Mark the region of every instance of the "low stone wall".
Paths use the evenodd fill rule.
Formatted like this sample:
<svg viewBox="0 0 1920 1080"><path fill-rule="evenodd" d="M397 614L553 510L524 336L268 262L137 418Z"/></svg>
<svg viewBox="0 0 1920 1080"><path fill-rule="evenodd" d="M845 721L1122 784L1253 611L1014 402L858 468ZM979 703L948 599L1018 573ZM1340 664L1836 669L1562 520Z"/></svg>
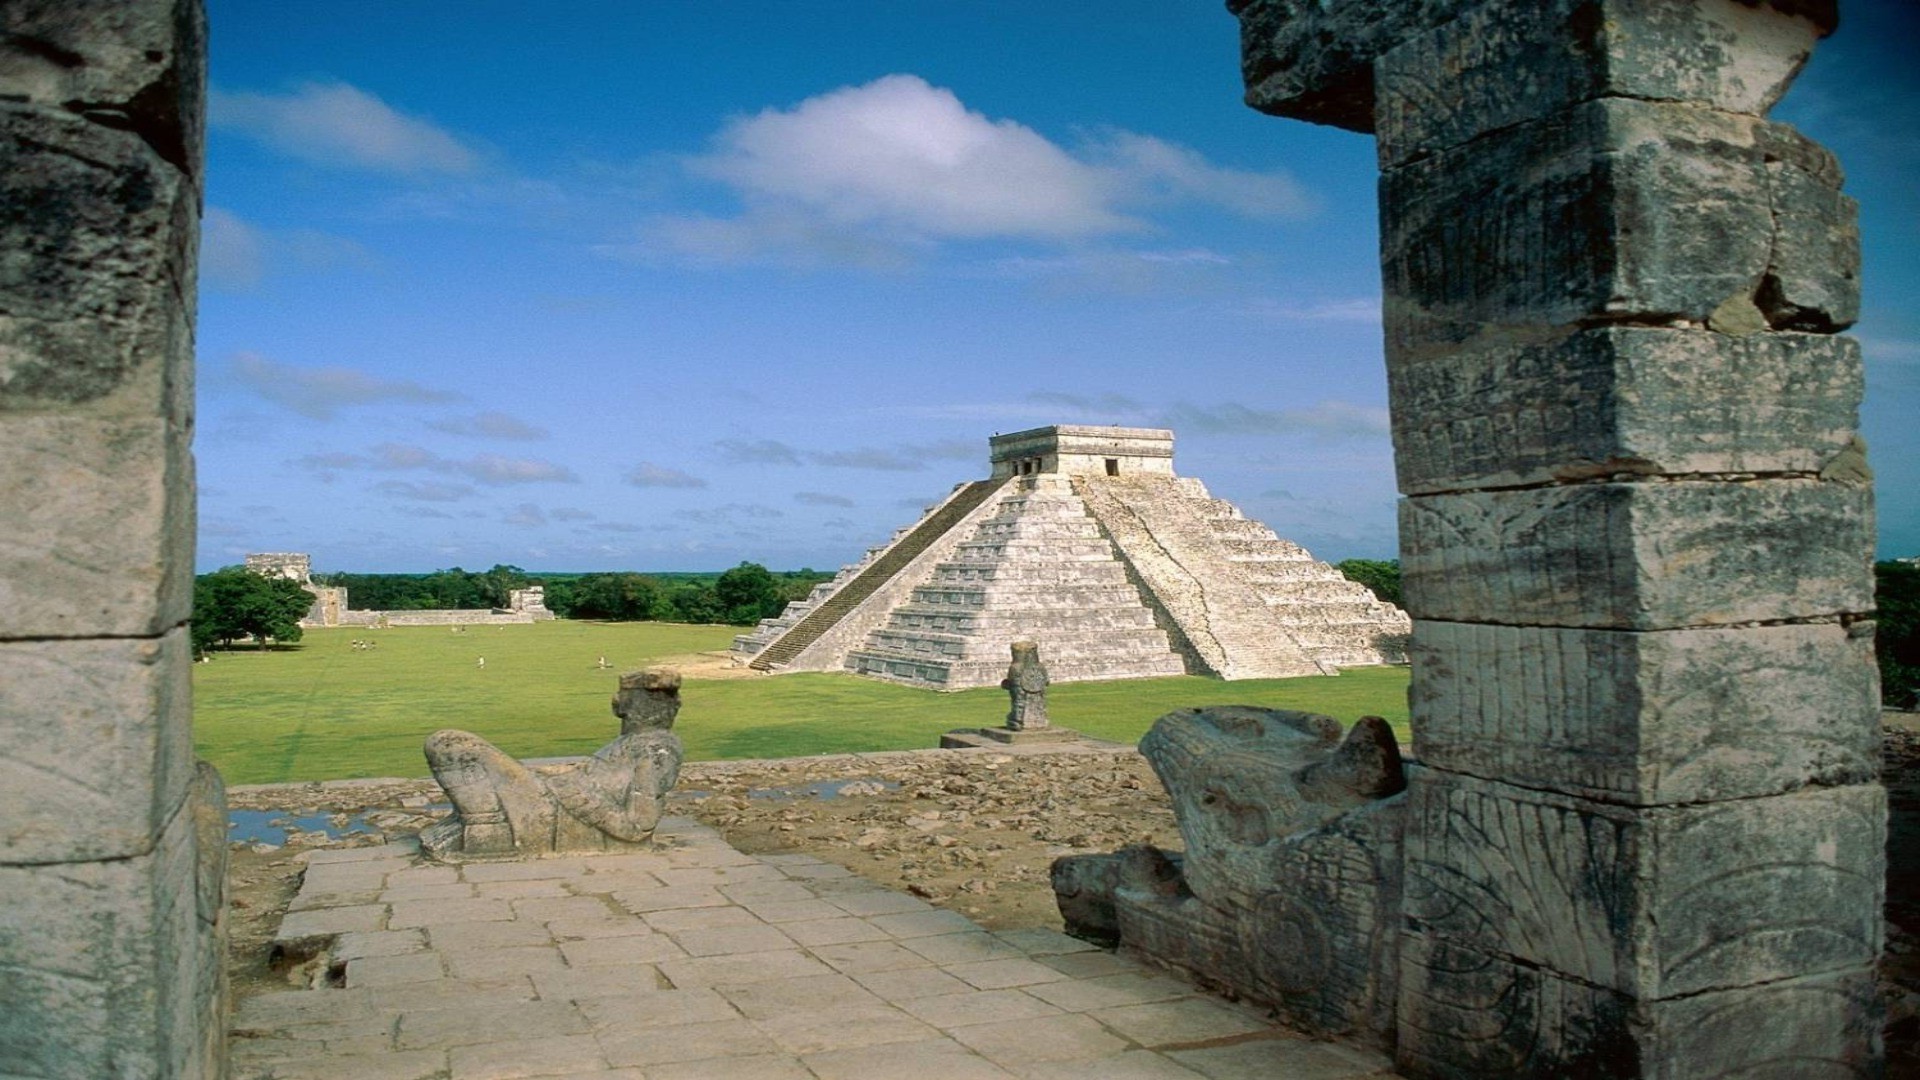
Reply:
<svg viewBox="0 0 1920 1080"><path fill-rule="evenodd" d="M405 626L498 625L531 624L537 621L535 614L524 611L465 609L427 609L416 610L389 611L377 613L388 627Z"/></svg>

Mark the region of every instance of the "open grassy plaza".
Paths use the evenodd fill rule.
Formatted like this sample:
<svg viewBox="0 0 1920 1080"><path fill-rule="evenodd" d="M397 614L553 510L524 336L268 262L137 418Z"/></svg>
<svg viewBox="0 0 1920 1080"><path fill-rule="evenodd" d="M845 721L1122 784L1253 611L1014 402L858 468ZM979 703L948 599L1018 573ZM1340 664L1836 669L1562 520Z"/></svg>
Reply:
<svg viewBox="0 0 1920 1080"><path fill-rule="evenodd" d="M726 649L737 627L642 623L562 621L529 625L309 630L300 643L280 649L226 651L195 667L195 746L232 784L425 775L421 743L434 730L452 727L479 733L515 756L530 758L591 753L618 732L609 705L619 674L663 659ZM1000 724L1007 695L994 687L941 694L846 675L805 673L778 677L687 679L677 728L690 760L755 758L933 747L946 729ZM1384 715L1406 738L1406 669L1369 667L1332 677L1224 682L1194 677L1055 685L1048 693L1053 723L1107 739L1135 742L1157 717L1178 707L1232 703L1318 711L1349 722L1364 714Z"/></svg>

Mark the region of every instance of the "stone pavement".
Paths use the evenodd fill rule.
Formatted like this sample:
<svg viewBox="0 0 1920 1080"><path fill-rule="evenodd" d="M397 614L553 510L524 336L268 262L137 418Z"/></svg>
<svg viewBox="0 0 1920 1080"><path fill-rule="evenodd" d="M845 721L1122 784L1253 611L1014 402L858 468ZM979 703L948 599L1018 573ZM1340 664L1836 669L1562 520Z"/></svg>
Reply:
<svg viewBox="0 0 1920 1080"><path fill-rule="evenodd" d="M1278 1027L1260 1010L1209 995L1178 979L1049 930L984 931L964 917L871 882L807 855L745 856L707 827L672 817L661 824L660 851L448 866L426 862L412 845L315 852L278 938L296 953L324 946L335 986L259 994L236 1005L231 1048L235 1080L504 1080L531 1077L667 1080L1066 1077L1333 1080L1390 1075L1387 1057L1352 1045L1310 1041Z"/></svg>

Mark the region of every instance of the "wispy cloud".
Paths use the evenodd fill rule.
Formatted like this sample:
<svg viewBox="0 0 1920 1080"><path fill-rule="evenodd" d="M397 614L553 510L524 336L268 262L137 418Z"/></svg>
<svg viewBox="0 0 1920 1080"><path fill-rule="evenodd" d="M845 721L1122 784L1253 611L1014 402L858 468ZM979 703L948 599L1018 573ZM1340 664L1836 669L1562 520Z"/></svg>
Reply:
<svg viewBox="0 0 1920 1080"><path fill-rule="evenodd" d="M690 215L656 217L644 227L638 243L608 251L641 257L682 256L710 262L772 261L877 266L900 265L947 242L995 239L1057 244L1149 232L1152 226L1140 211L1172 203L1199 203L1251 218L1295 217L1313 212L1315 201L1284 173L1229 169L1212 163L1196 151L1155 137L1111 128L1094 133L1070 150L1012 119L994 119L966 107L954 92L906 73L819 94L794 106L734 119L715 135L707 151L684 162L693 175L723 184L740 200L740 211L732 216Z"/></svg>
<svg viewBox="0 0 1920 1080"><path fill-rule="evenodd" d="M552 520L560 522L590 521L597 515L582 509L567 507L555 507L548 513Z"/></svg>
<svg viewBox="0 0 1920 1080"><path fill-rule="evenodd" d="M426 404L444 403L459 400L462 394L430 388L411 381L383 379L345 367L303 367L281 363L255 353L237 353L229 365L230 374L240 385L258 396L311 419L329 421L343 408L389 401Z"/></svg>
<svg viewBox="0 0 1920 1080"><path fill-rule="evenodd" d="M243 291L257 286L262 280L277 273L372 267L376 261L367 248L352 240L309 229L267 230L249 223L222 207L208 206L203 216L200 255L200 280L210 287L232 291Z"/></svg>
<svg viewBox="0 0 1920 1080"><path fill-rule="evenodd" d="M506 486L535 483L577 482L579 477L564 465L544 460L511 458L488 453L462 459L449 459L417 446L399 443L382 443L361 454L337 451L305 456L295 464L326 474L340 471L363 470L403 471L416 470L458 475L477 483L490 486Z"/></svg>
<svg viewBox="0 0 1920 1080"><path fill-rule="evenodd" d="M843 496L827 493L807 491L801 491L793 494L793 500L803 505L818 506L829 506L847 508L857 505L853 499Z"/></svg>
<svg viewBox="0 0 1920 1080"><path fill-rule="evenodd" d="M730 439L714 443L724 464L773 464L798 466L802 464L800 452L791 446L774 440L758 440L754 441Z"/></svg>
<svg viewBox="0 0 1920 1080"><path fill-rule="evenodd" d="M803 465L881 471L917 471L926 469L930 460L970 459L980 455L978 444L964 440L951 440L927 444L903 444L892 447L861 447L832 450L801 449L775 440L723 440L714 444L725 464L768 464L799 467Z"/></svg>
<svg viewBox="0 0 1920 1080"><path fill-rule="evenodd" d="M377 483L374 489L398 498L423 502L451 502L463 500L476 494L475 489L464 484L423 481L419 482L390 480Z"/></svg>
<svg viewBox="0 0 1920 1080"><path fill-rule="evenodd" d="M1028 399L1080 420L1132 423L1171 428L1179 432L1230 435L1268 435L1311 434L1334 437L1385 437L1391 430L1388 409L1336 400L1323 401L1307 407L1288 409L1258 409L1236 403L1201 405L1181 401L1162 406L1151 405L1123 395L1111 394L1085 396L1054 392L1034 392Z"/></svg>
<svg viewBox="0 0 1920 1080"><path fill-rule="evenodd" d="M400 174L467 173L478 167L479 155L454 135L427 120L400 112L371 93L341 82L311 82L284 95L210 90L208 97L209 125L242 133L299 159L332 167L357 167Z"/></svg>
<svg viewBox="0 0 1920 1080"><path fill-rule="evenodd" d="M707 481L681 470L648 462L641 462L623 476L624 482L633 486L645 488L651 487L693 489L707 487Z"/></svg>
<svg viewBox="0 0 1920 1080"><path fill-rule="evenodd" d="M674 512L676 518L705 525L737 525L747 521L762 521L785 517L784 513L778 509L760 504L749 504L735 503L716 507L700 509L687 509Z"/></svg>
<svg viewBox="0 0 1920 1080"><path fill-rule="evenodd" d="M546 516L537 505L530 503L522 503L502 517L503 524L519 527L535 527L544 526L547 522Z"/></svg>
<svg viewBox="0 0 1920 1080"><path fill-rule="evenodd" d="M500 440L542 440L550 437L547 430L527 423L505 413L497 411L487 411L469 416L443 418L427 422L427 426L435 430L464 437Z"/></svg>

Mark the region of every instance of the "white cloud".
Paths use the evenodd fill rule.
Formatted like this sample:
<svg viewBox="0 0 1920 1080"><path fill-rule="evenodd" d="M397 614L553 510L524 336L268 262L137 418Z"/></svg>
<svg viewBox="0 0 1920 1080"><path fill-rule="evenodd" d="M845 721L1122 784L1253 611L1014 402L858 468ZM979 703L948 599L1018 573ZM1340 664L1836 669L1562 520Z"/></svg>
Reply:
<svg viewBox="0 0 1920 1080"><path fill-rule="evenodd" d="M369 268L377 262L369 251L355 241L313 230L265 230L249 223L222 207L208 206L203 216L200 255L200 281L214 288L235 291L250 290L271 274L293 271L322 271L344 267Z"/></svg>
<svg viewBox="0 0 1920 1080"><path fill-rule="evenodd" d="M429 422L427 426L441 432L474 438L508 440L541 440L550 437L547 430L524 422L503 412L487 411L472 416L447 418Z"/></svg>
<svg viewBox="0 0 1920 1080"><path fill-rule="evenodd" d="M853 499L843 496L827 493L807 491L800 491L793 495L794 501L804 505L850 508L856 505Z"/></svg>
<svg viewBox="0 0 1920 1080"><path fill-rule="evenodd" d="M346 83L306 83L289 94L279 95L211 90L208 99L210 126L241 132L298 158L322 165L359 167L402 174L465 173L477 168L478 155L453 135L426 120L399 112L373 95Z"/></svg>
<svg viewBox="0 0 1920 1080"><path fill-rule="evenodd" d="M459 400L462 394L434 389L406 380L384 380L353 369L338 367L309 368L280 363L255 353L241 352L234 357L230 366L231 376L250 392L301 415L316 420L329 420L342 408L388 401L419 403L441 403Z"/></svg>
<svg viewBox="0 0 1920 1080"><path fill-rule="evenodd" d="M505 515L502 520L505 524L522 527L536 527L545 525L547 519L538 506L530 503L523 503Z"/></svg>
<svg viewBox="0 0 1920 1080"><path fill-rule="evenodd" d="M648 462L641 462L624 475L625 482L636 487L705 488L708 482L681 470Z"/></svg>
<svg viewBox="0 0 1920 1080"><path fill-rule="evenodd" d="M673 255L722 263L765 259L890 267L943 242L989 239L1066 243L1150 230L1139 209L1174 202L1203 203L1244 216L1275 218L1309 214L1315 202L1290 176L1214 166L1196 151L1147 135L1108 129L1072 150L1011 119L994 119L967 108L953 92L905 73L807 98L791 109L771 109L733 120L713 138L709 152L687 160L692 173L727 185L743 206L735 216L687 215L655 218L644 227L641 243L602 249L617 255Z"/></svg>
<svg viewBox="0 0 1920 1080"><path fill-rule="evenodd" d="M519 459L484 453L464 460L444 458L427 449L403 443L383 443L372 448L368 454L331 452L303 457L295 463L325 474L343 470L424 471L458 475L475 482L491 486L504 486L529 483L578 482L578 477L565 465L537 459ZM382 489L404 497L421 498L419 491L430 487L426 485L415 486L411 491L382 485Z"/></svg>

